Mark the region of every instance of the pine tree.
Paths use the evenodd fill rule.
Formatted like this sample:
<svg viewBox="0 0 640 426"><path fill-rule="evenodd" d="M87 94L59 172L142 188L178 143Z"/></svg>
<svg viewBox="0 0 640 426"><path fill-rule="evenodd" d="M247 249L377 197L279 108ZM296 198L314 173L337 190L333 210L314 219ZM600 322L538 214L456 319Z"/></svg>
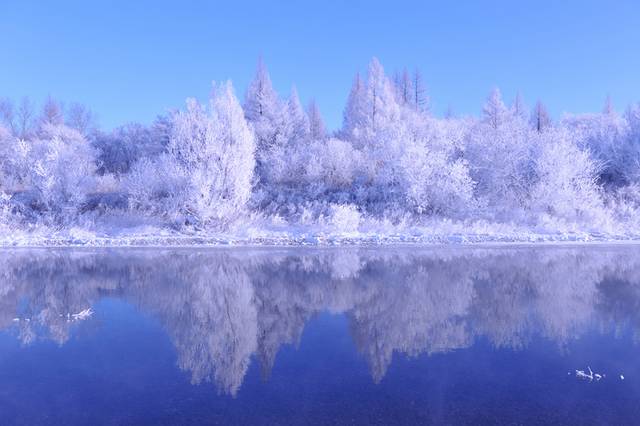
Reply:
<svg viewBox="0 0 640 426"><path fill-rule="evenodd" d="M285 120L287 121L289 142L296 144L307 139L310 133L309 124L309 120L306 113L301 105L297 91L294 85L292 88L290 96L287 102L287 112Z"/></svg>
<svg viewBox="0 0 640 426"><path fill-rule="evenodd" d="M267 69L262 59L263 58L259 58L255 75L247 90L243 107L246 117L249 121L254 122L265 118L272 119L275 114L278 107L278 96L274 89Z"/></svg>
<svg viewBox="0 0 640 426"><path fill-rule="evenodd" d="M388 123L397 118L398 111L398 107L391 84L385 74L382 66L375 56L369 64L367 76L365 122L368 129L374 132Z"/></svg>
<svg viewBox="0 0 640 426"><path fill-rule="evenodd" d="M394 87L397 101L400 105L404 106L413 105L413 99L412 78L406 68L401 73L397 72L394 75Z"/></svg>
<svg viewBox="0 0 640 426"><path fill-rule="evenodd" d="M326 132L325 125L318 107L315 101L313 99L309 104L307 109L307 113L309 120L310 132L310 136L312 140L324 140L326 137Z"/></svg>
<svg viewBox="0 0 640 426"><path fill-rule="evenodd" d="M64 119L63 110L62 104L54 99L50 96L48 96L43 107L40 119L40 126L47 125L60 125L64 123Z"/></svg>
<svg viewBox="0 0 640 426"><path fill-rule="evenodd" d="M274 89L268 72L261 58L258 63L255 77L250 84L245 96L244 111L247 121L253 125L256 142L256 174L261 182L266 183L269 179L270 169L275 161L281 161L277 157L281 155L282 150L288 141L288 132L286 119L287 115L287 104L283 105Z"/></svg>
<svg viewBox="0 0 640 426"><path fill-rule="evenodd" d="M539 133L541 133L551 127L551 119L544 104L538 100L532 113L531 120L532 127Z"/></svg>
<svg viewBox="0 0 640 426"><path fill-rule="evenodd" d="M412 92L412 102L414 107L416 111L429 112L429 100L426 94L426 90L424 86L423 78L421 73L417 68L413 75L413 80L411 86Z"/></svg>
<svg viewBox="0 0 640 426"><path fill-rule="evenodd" d="M483 107L483 113L484 119L492 128L497 129L504 123L506 122L508 110L504 104L500 90L498 88L494 88L488 98Z"/></svg>
<svg viewBox="0 0 640 426"><path fill-rule="evenodd" d="M528 116L528 112L522 96L520 92L518 92L512 104L511 109L512 112L515 117L519 118L525 122L526 122Z"/></svg>
<svg viewBox="0 0 640 426"><path fill-rule="evenodd" d="M365 95L365 87L363 82L359 73L356 73L351 88L343 115L343 132L347 134L352 134L354 130L359 128L363 125L366 116Z"/></svg>

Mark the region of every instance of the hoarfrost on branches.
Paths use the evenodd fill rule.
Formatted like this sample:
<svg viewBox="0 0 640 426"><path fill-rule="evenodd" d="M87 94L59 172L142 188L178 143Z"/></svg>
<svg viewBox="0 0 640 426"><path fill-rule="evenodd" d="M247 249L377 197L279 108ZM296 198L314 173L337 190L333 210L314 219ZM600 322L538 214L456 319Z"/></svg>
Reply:
<svg viewBox="0 0 640 426"><path fill-rule="evenodd" d="M265 237L273 227L300 234L400 233L442 226L490 234L518 228L554 233L581 232L630 236L640 223L640 105L632 105L623 113L617 113L608 99L601 113L562 116L554 121L541 100L529 109L520 93L507 105L499 89L492 89L478 117L433 116L422 75L405 70L390 78L375 57L364 74L356 73L347 99L341 128L334 132L326 129L318 105L312 100L305 109L295 86L285 99L276 92L262 59L240 105L230 81L215 86L207 104L189 98L185 107L162 114L150 126L131 122L106 133L98 128L91 110L77 103L66 106L49 96L39 113L26 97L18 105L7 99L0 100L0 216L2 236L39 231L41 236L63 231L76 235L87 230L110 237L132 227L146 232L209 235L218 231Z"/></svg>

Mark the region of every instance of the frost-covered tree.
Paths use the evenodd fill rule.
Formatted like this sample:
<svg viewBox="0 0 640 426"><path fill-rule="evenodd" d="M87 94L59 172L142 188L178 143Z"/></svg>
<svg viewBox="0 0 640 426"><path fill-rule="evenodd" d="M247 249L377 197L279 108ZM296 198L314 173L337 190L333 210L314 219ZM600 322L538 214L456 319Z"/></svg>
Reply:
<svg viewBox="0 0 640 426"><path fill-rule="evenodd" d="M6 98L2 98L0 101L0 125L4 125L5 129L14 134L16 133L15 112L13 103L10 99Z"/></svg>
<svg viewBox="0 0 640 426"><path fill-rule="evenodd" d="M158 117L150 127L137 123L128 123L115 129L108 133L98 132L93 136L92 141L98 152L98 172L103 175L108 173L119 175L127 173L136 162L144 158L151 160L166 150L169 140L171 129L171 124L165 117Z"/></svg>
<svg viewBox="0 0 640 426"><path fill-rule="evenodd" d="M27 139L33 132L34 127L35 111L33 104L28 97L23 97L19 105L16 110L16 136L22 139Z"/></svg>
<svg viewBox="0 0 640 426"><path fill-rule="evenodd" d="M369 65L367 77L366 96L367 107L364 118L365 126L369 126L371 131L376 132L376 129L383 129L393 120L398 118L399 108L394 96L391 84L384 72L383 67L377 59L373 58Z"/></svg>
<svg viewBox="0 0 640 426"><path fill-rule="evenodd" d="M122 178L122 188L127 193L129 207L134 213L143 212L154 217L166 219L179 225L183 225L185 221L183 209L186 203L186 198L188 190L188 177L182 167L167 154L162 154L154 158L143 158L136 162Z"/></svg>
<svg viewBox="0 0 640 426"><path fill-rule="evenodd" d="M627 110L626 115L626 119L628 126L628 131L626 144L632 148L632 157L628 166L628 179L635 183L640 183L640 103L630 106Z"/></svg>
<svg viewBox="0 0 640 426"><path fill-rule="evenodd" d="M562 120L561 126L567 128L575 137L580 147L589 150L597 161L602 164L600 178L602 183L609 186L619 186L627 184L634 178L640 151L637 144L628 137L629 131L628 122L614 111L606 108L604 113L594 114L568 115Z"/></svg>
<svg viewBox="0 0 640 426"><path fill-rule="evenodd" d="M50 124L43 124L40 130L38 139L20 144L19 148L26 157L29 167L24 172L23 182L31 187L37 198L33 201L43 209L42 214L50 214L57 220L68 220L73 219L73 210L79 208L85 200L88 194L95 190L96 180L95 152L87 140L77 131L63 125Z"/></svg>
<svg viewBox="0 0 640 426"><path fill-rule="evenodd" d="M41 128L48 125L60 125L64 123L64 118L63 107L61 103L55 99L50 96L48 96L42 108L41 114L39 120L39 125Z"/></svg>
<svg viewBox="0 0 640 426"><path fill-rule="evenodd" d="M306 167L306 178L310 183L314 183L321 186L323 190L337 191L340 190L351 190L357 173L361 167L363 159L361 153L357 150L348 142L335 138L330 138L326 140L315 140L309 147L309 153L310 153Z"/></svg>
<svg viewBox="0 0 640 426"><path fill-rule="evenodd" d="M7 98L0 99L0 124L4 125L5 128L10 131L12 135L22 139L26 139L30 137L33 132L35 114L34 107L29 98L23 97L18 105L14 104L12 100Z"/></svg>
<svg viewBox="0 0 640 426"><path fill-rule="evenodd" d="M502 99L501 91L497 88L494 88L487 99L482 109L483 115L483 120L490 125L493 129L497 129L502 125L509 120L509 112Z"/></svg>
<svg viewBox="0 0 640 426"><path fill-rule="evenodd" d="M245 96L244 109L246 118L250 121L255 122L264 119L273 119L277 112L279 101L278 96L273 88L270 75L261 57L258 61L255 75L248 88Z"/></svg>
<svg viewBox="0 0 640 426"><path fill-rule="evenodd" d="M604 208L598 184L599 174L599 164L592 159L589 150L580 149L573 136L565 129L554 129L546 132L541 136L542 140L540 144L541 150L535 162L535 183L531 190L531 207L539 214L543 213L573 221L587 221L593 224L597 224L604 219Z"/></svg>
<svg viewBox="0 0 640 426"><path fill-rule="evenodd" d="M345 112L344 123L344 129L351 140L358 146L373 145L380 144L376 139L399 119L400 108L397 102L392 85L385 73L383 67L377 59L373 58L369 65L366 82L363 83L357 74L354 82Z"/></svg>
<svg viewBox="0 0 640 426"><path fill-rule="evenodd" d="M552 126L552 122L548 112L545 106L541 101L538 100L532 113L530 121L532 126L536 132L541 133L547 130Z"/></svg>
<svg viewBox="0 0 640 426"><path fill-rule="evenodd" d="M322 117L319 109L315 101L312 100L309 104L307 108L307 114L309 118L309 128L310 136L312 140L321 140L325 139L326 135L326 128Z"/></svg>
<svg viewBox="0 0 640 426"><path fill-rule="evenodd" d="M476 194L487 204L491 212L503 214L512 210L523 208L526 204L533 167L529 128L527 124L510 113L504 104L499 89L494 89L489 96L483 108L483 118L469 129L465 157L469 163L472 178L476 183Z"/></svg>
<svg viewBox="0 0 640 426"><path fill-rule="evenodd" d="M529 118L527 107L524 101L522 94L518 92L511 106L511 110L514 116L526 122Z"/></svg>
<svg viewBox="0 0 640 426"><path fill-rule="evenodd" d="M309 138L310 132L310 122L307 114L301 104L297 90L294 86L287 102L286 116L287 130L287 137L289 145L304 143Z"/></svg>
<svg viewBox="0 0 640 426"><path fill-rule="evenodd" d="M390 79L377 59L373 58L364 77L355 76L346 104L341 128L335 132L327 131L315 102L303 109L295 87L288 98L281 100L261 59L241 108L229 83L215 87L210 102L204 105L189 99L186 108L160 116L151 125L130 123L107 132L97 130L89 109L72 103L64 112L61 103L49 97L38 114L26 97L19 105L7 100L0 101L0 224L43 221L60 226L79 218L83 224L93 220L115 220L118 215L128 216L122 223L149 222L179 230L190 224L199 229L221 229L247 217L320 226L328 232L352 232L372 218L383 223L431 222L430 216L460 220L482 220L528 225L597 229L618 221L629 229L637 227L640 204L640 105L631 105L624 115L617 113L609 99L599 114L567 115L554 123L540 101L529 113L519 93L507 108L498 89L492 90L479 117L456 118L449 110L444 119L431 116L421 74L404 71ZM274 355L272 349L265 348L265 361Z"/></svg>
<svg viewBox="0 0 640 426"><path fill-rule="evenodd" d="M397 73L394 79L394 83L397 97L398 101L401 105L410 105L414 104L414 100L413 83L412 78L407 69L405 68L401 73Z"/></svg>
<svg viewBox="0 0 640 426"><path fill-rule="evenodd" d="M282 103L272 85L271 79L264 63L260 57L257 66L256 73L247 90L243 107L246 119L253 126L256 140L256 168L259 179L267 183L271 180L270 169L273 161L278 162L283 148L287 142L285 115L286 106Z"/></svg>
<svg viewBox="0 0 640 426"><path fill-rule="evenodd" d="M429 102L429 97L427 96L425 87L422 75L419 70L415 69L411 86L412 92L412 102L413 106L416 111L421 111L428 112L430 107Z"/></svg>
<svg viewBox="0 0 640 426"><path fill-rule="evenodd" d="M279 127L279 137L281 141L260 154L265 161L264 163L267 167L262 170L263 189L276 191L282 184L293 185L299 185L303 182L304 169L308 152L307 148L310 141L310 122L306 112L302 106L298 96L297 90L293 87L290 96L284 104L281 113Z"/></svg>
<svg viewBox="0 0 640 426"><path fill-rule="evenodd" d="M420 214L438 214L450 217L463 217L475 208L473 191L475 185L470 176L467 161L457 155L456 148L463 143L462 139L464 135L460 130L460 123L451 121L445 122L430 119L426 125L419 134L407 135L408 138L416 138L412 143L408 144L402 159L403 172L409 207Z"/></svg>
<svg viewBox="0 0 640 426"><path fill-rule="evenodd" d="M361 146L375 143L375 139L378 134L386 131L390 124L399 118L399 105L391 82L385 74L383 67L377 59L373 58L369 65L366 81L362 81L358 73L355 77L344 114L343 133L357 145Z"/></svg>
<svg viewBox="0 0 640 426"><path fill-rule="evenodd" d="M360 89L357 77L352 90L352 105L348 105L345 116L344 137L363 153L365 169L360 173L368 180L364 198L361 202L366 203L373 207L372 203L385 203L402 198L400 162L405 141L402 136L405 127L400 119L401 108L397 101L392 84L379 61L374 57L369 65L366 82Z"/></svg>
<svg viewBox="0 0 640 426"><path fill-rule="evenodd" d="M70 127L75 129L85 136L92 134L97 128L97 126L94 113L89 108L82 104L78 103L74 103L69 106L67 113L66 124Z"/></svg>
<svg viewBox="0 0 640 426"><path fill-rule="evenodd" d="M11 181L13 177L12 172L9 166L13 152L12 146L15 142L10 131L1 125L0 126L0 194L1 194L8 190L13 186Z"/></svg>
<svg viewBox="0 0 640 426"><path fill-rule="evenodd" d="M356 78L345 114L345 122L342 134L362 152L363 162L359 173L365 180L360 182L358 202L371 212L382 214L388 209L409 208L421 213L440 213L457 209L466 202L470 203L473 186L465 162L459 157L460 137L454 141L448 139L444 127L440 128L436 121L432 120L413 102L404 103L402 93L402 78L394 91L379 62L374 58L369 67L366 81L362 83ZM410 88L421 90L421 83L415 86L415 80Z"/></svg>
<svg viewBox="0 0 640 426"><path fill-rule="evenodd" d="M366 103L365 85L359 73L356 73L348 97L343 115L343 123L342 132L345 137L349 138L354 137L358 137L364 124L363 120L366 115Z"/></svg>
<svg viewBox="0 0 640 426"><path fill-rule="evenodd" d="M188 182L187 192L182 209L203 224L214 223L223 225L236 218L243 210L250 196L253 179L255 144L254 136L245 119L243 111L234 94L231 82L216 87L208 109L199 104L194 99L188 100L186 110L174 114L172 133L168 148L168 156L183 170Z"/></svg>

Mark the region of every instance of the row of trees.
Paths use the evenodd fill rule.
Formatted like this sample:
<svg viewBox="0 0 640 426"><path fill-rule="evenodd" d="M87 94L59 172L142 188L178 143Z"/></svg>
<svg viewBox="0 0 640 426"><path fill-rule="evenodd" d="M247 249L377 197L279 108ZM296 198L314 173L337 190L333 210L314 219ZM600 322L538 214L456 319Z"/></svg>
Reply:
<svg viewBox="0 0 640 426"><path fill-rule="evenodd" d="M132 123L108 132L98 131L89 109L73 104L64 115L59 103L49 98L38 116L27 100L16 106L4 100L0 105L3 126L0 130L0 189L5 210L12 219L23 221L44 220L55 222L107 210L160 219L177 226L223 227L252 211L284 217L290 221L317 220L345 207L356 214L391 219L437 216L456 219L472 218L533 223L546 216L594 224L635 208L640 201L640 105L631 106L623 116L614 111L609 100L600 114L567 115L555 124L540 101L529 112L520 95L507 107L498 89L492 90L479 117L433 117L420 74L403 72L390 79L379 62L373 58L364 78L356 74L347 100L342 128L328 133L315 102L304 108L294 87L286 100L278 95L261 60L241 106L229 82L215 86L206 106L190 98L183 110L170 111L148 126Z"/></svg>

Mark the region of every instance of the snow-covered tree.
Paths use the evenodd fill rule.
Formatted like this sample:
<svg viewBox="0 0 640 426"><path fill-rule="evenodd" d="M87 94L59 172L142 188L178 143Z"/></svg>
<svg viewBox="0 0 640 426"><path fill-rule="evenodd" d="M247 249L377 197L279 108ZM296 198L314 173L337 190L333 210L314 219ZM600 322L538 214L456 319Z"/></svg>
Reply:
<svg viewBox="0 0 640 426"><path fill-rule="evenodd" d="M552 122L548 112L545 106L541 101L537 101L534 109L532 112L530 121L532 126L536 132L541 133L547 130L552 126Z"/></svg>
<svg viewBox="0 0 640 426"><path fill-rule="evenodd" d="M72 103L68 109L67 114L66 124L70 127L75 129L85 136L92 134L96 129L97 127L94 113L89 108L82 104L78 103Z"/></svg>
<svg viewBox="0 0 640 426"><path fill-rule="evenodd" d="M342 132L345 137L358 137L364 124L363 120L366 115L366 91L365 84L361 78L360 73L356 73L348 97L343 115L343 123Z"/></svg>
<svg viewBox="0 0 640 426"><path fill-rule="evenodd" d="M574 135L579 146L590 151L595 159L602 165L600 178L603 184L617 186L626 184L633 179L634 170L637 165L639 149L627 136L629 133L628 124L624 118L611 110L605 113L593 114L567 115L562 121L561 126L567 129Z"/></svg>
<svg viewBox="0 0 640 426"><path fill-rule="evenodd" d="M57 226L79 218L84 221L121 214L132 217L122 223L139 223L149 220L178 229L190 224L198 228L224 228L247 216L307 224L314 223L331 231L354 230L371 218L398 223L427 222L427 216L467 220L483 220L541 226L573 222L585 229L620 220L629 228L636 227L640 200L640 105L631 105L623 115L615 111L609 97L601 113L568 115L553 123L544 105L539 101L529 113L519 93L507 108L498 89L492 90L479 117L456 118L449 111L443 119L431 116L421 74L404 71L389 79L378 59L372 58L365 77L355 76L344 111L342 126L336 133L326 129L315 101L303 109L295 87L288 98L282 100L275 91L264 63L260 60L241 107L229 83L216 86L207 105L190 99L183 110L165 113L149 125L130 123L108 132L97 130L90 109L73 103L63 111L62 103L48 97L40 114L26 98L20 103L0 100L0 220L9 224L8 215L16 215L12 223L42 220ZM119 202L100 204L106 198Z"/></svg>
<svg viewBox="0 0 640 426"><path fill-rule="evenodd" d="M414 101L413 82L411 76L406 68L402 72L397 74L394 78L394 83L397 97L398 101L401 105L413 105Z"/></svg>
<svg viewBox="0 0 640 426"><path fill-rule="evenodd" d="M293 87L287 103L286 116L287 128L288 126L287 138L290 145L304 143L309 138L310 132L310 122L306 112L303 108L300 101L297 90Z"/></svg>
<svg viewBox="0 0 640 426"><path fill-rule="evenodd" d="M0 125L4 126L5 130L15 134L16 132L15 114L13 102L7 98L0 98Z"/></svg>
<svg viewBox="0 0 640 426"><path fill-rule="evenodd" d="M37 201L45 211L54 215L58 220L69 220L72 216L68 210L80 207L88 194L95 190L96 181L95 176L96 169L95 160L95 153L92 147L80 133L63 125L48 124L42 124L39 138L29 143L27 147L30 165L25 180L37 194Z"/></svg>
<svg viewBox="0 0 640 426"><path fill-rule="evenodd" d="M591 158L590 152L579 148L571 134L565 129L554 129L546 132L542 135L541 151L535 162L535 183L531 190L531 208L539 214L543 213L573 221L586 221L592 224L596 224L604 218L604 208L598 184L599 172L599 164Z"/></svg>
<svg viewBox="0 0 640 426"><path fill-rule="evenodd" d="M366 82L362 82L358 74L356 75L346 107L344 117L343 133L358 146L362 146L377 143L375 139L380 133L384 133L399 117L400 109L391 82L385 74L383 67L377 59L373 58L369 65Z"/></svg>
<svg viewBox="0 0 640 426"><path fill-rule="evenodd" d="M357 173L361 166L363 161L361 153L353 148L350 143L336 138L330 138L326 140L317 140L313 141L309 148L310 154L306 166L306 177L309 182L321 185L326 189L334 191L339 190L351 190Z"/></svg>
<svg viewBox="0 0 640 426"><path fill-rule="evenodd" d="M383 129L393 121L398 118L399 108L395 98L391 84L387 77L381 64L376 58L373 58L369 65L367 77L366 96L367 107L365 111L364 123L373 133L378 129Z"/></svg>
<svg viewBox="0 0 640 426"><path fill-rule="evenodd" d="M457 155L456 147L461 145L464 134L459 131L459 123L451 122L441 122L431 119L419 135L406 135L417 139L408 145L402 159L404 179L410 208L421 214L438 214L450 217L463 217L475 208L475 204L473 191L475 186L470 176L467 161Z"/></svg>
<svg viewBox="0 0 640 426"><path fill-rule="evenodd" d="M478 196L487 203L492 212L504 212L525 207L533 167L529 128L527 124L509 112L502 100L499 89L493 89L483 108L483 118L469 129L465 157L469 163L472 178L476 183L476 191Z"/></svg>
<svg viewBox="0 0 640 426"><path fill-rule="evenodd" d="M482 109L483 115L483 120L494 129L498 129L502 125L509 120L509 112L502 99L501 91L497 88L494 88L487 99Z"/></svg>
<svg viewBox="0 0 640 426"><path fill-rule="evenodd" d="M247 90L243 107L246 119L253 126L256 140L256 167L258 178L266 184L271 180L270 169L273 161L278 162L283 149L287 142L285 117L286 113L286 105L283 105L272 85L271 79L264 63L260 57L257 66L256 73Z"/></svg>
<svg viewBox="0 0 640 426"><path fill-rule="evenodd" d="M528 110L523 98L522 93L518 92L511 106L511 110L513 115L526 122L529 118Z"/></svg>
<svg viewBox="0 0 640 426"><path fill-rule="evenodd" d="M98 132L93 135L92 142L98 152L98 170L100 174L111 173L117 175L127 173L136 162L143 158L151 160L161 153L165 151L168 144L171 130L170 123L166 122L166 118L160 117L150 127L137 123L128 123L115 129L108 133Z"/></svg>
<svg viewBox="0 0 640 426"><path fill-rule="evenodd" d="M168 148L169 156L184 172L189 184L188 191L183 209L201 223L210 223L225 224L236 217L244 208L251 194L253 179L255 144L254 136L245 119L243 111L234 94L231 82L216 87L208 110L191 98L188 102L186 110L175 113L172 133Z"/></svg>
<svg viewBox="0 0 640 426"><path fill-rule="evenodd" d="M307 113L309 120L309 126L310 136L312 140L321 140L325 139L326 135L326 128L322 117L319 109L315 101L312 100L309 104L307 108Z"/></svg>
<svg viewBox="0 0 640 426"><path fill-rule="evenodd" d="M356 76L345 112L344 127L349 138L356 146L371 149L381 143L382 135L387 132L399 119L400 108L394 94L393 88L380 63L377 59L373 58L369 65L366 82L362 83L358 75Z"/></svg>
<svg viewBox="0 0 640 426"><path fill-rule="evenodd" d="M418 111L428 112L430 107L429 102L429 97L427 96L425 87L422 75L419 70L415 69L411 86L412 92L412 104L415 110Z"/></svg>
<svg viewBox="0 0 640 426"><path fill-rule="evenodd" d="M50 96L46 100L43 106L39 121L40 127L43 127L48 125L52 125L56 126L64 123L63 107L61 103Z"/></svg>
<svg viewBox="0 0 640 426"><path fill-rule="evenodd" d="M28 97L23 97L18 107L17 107L15 115L16 119L16 128L15 135L22 139L28 139L32 134L34 129L35 111L33 104Z"/></svg>
<svg viewBox="0 0 640 426"><path fill-rule="evenodd" d="M12 187L12 172L9 166L11 160L13 148L12 146L15 142L11 132L0 124L0 194L8 190L11 185Z"/></svg>
<svg viewBox="0 0 640 426"><path fill-rule="evenodd" d="M245 97L245 101L243 106L246 118L253 123L263 119L273 119L277 113L279 101L278 96L273 88L270 76L262 58L259 58L255 75L248 88Z"/></svg>

